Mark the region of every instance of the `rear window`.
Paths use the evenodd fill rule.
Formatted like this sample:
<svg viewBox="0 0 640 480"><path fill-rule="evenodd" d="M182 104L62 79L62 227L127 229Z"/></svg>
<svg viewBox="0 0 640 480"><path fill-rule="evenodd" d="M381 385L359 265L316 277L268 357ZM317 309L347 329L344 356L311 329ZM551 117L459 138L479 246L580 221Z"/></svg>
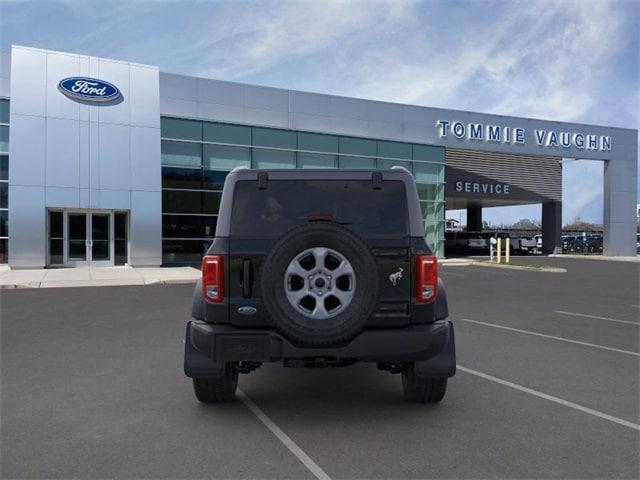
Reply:
<svg viewBox="0 0 640 480"><path fill-rule="evenodd" d="M269 180L267 188L262 190L258 189L257 181L240 181L236 183L232 211L231 234L235 236L278 236L290 229L307 221L310 216L330 216L337 222L348 226L354 231L362 235L408 235L408 225L407 202L404 183L400 181L384 181L381 189L374 190L370 180L303 180Z"/></svg>

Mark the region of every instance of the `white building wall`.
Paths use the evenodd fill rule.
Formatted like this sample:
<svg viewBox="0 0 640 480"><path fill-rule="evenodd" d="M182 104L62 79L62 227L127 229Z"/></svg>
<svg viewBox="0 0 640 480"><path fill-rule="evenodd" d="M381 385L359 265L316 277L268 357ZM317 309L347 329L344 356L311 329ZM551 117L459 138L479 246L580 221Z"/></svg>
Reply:
<svg viewBox="0 0 640 480"><path fill-rule="evenodd" d="M12 267L43 267L46 262L46 208L121 209L130 210L129 252L132 265L159 265L161 261L161 203L159 77L157 67L72 54L14 46L11 53L11 71L9 201L10 240L9 245L9 262ZM73 100L61 94L57 87L59 80L73 76L91 76L115 84L122 93L122 101L112 104L92 104Z"/></svg>

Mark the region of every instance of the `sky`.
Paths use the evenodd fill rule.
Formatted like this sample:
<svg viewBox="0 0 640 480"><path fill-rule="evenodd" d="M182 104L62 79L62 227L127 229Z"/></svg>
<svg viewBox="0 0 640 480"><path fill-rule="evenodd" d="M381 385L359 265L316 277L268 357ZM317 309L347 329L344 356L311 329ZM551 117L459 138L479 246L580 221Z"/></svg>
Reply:
<svg viewBox="0 0 640 480"><path fill-rule="evenodd" d="M535 0L488 1L363 1L135 1L112 2L104 0L26 1L0 0L0 49L9 50L12 44L52 49L156 65L162 71L285 88L428 106L631 128L639 127L640 89L639 85L640 1L632 0L539 1ZM577 218L602 223L603 164L591 161L571 161L563 164L563 222ZM507 223L524 218L541 219L541 206L530 206L484 209L484 218L494 224ZM448 212L449 217L458 218L458 212Z"/></svg>

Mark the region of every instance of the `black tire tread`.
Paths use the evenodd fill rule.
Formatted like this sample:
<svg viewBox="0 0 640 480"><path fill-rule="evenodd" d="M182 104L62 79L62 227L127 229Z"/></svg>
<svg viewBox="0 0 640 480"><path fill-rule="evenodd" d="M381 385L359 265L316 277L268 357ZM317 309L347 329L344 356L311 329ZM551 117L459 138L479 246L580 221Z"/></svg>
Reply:
<svg viewBox="0 0 640 480"><path fill-rule="evenodd" d="M224 369L224 373L221 377L199 378L193 378L193 386L195 395L198 400L203 403L218 403L230 401L234 399L236 393L238 381L238 373L233 367L231 363L227 362Z"/></svg>
<svg viewBox="0 0 640 480"><path fill-rule="evenodd" d="M412 402L419 403L439 403L445 396L447 385L447 377L420 377L415 374L413 363L412 362L402 374L402 378L403 392L406 399Z"/></svg>

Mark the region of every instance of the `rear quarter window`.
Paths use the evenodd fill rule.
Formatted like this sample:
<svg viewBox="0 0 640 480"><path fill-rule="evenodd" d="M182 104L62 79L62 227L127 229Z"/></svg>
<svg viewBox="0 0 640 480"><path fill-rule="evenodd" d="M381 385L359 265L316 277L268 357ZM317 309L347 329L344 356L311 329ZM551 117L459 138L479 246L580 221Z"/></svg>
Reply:
<svg viewBox="0 0 640 480"><path fill-rule="evenodd" d="M269 180L267 188L259 190L256 181L240 181L235 184L231 221L231 235L236 236L263 237L279 236L294 227L307 222L310 216L330 216L337 222L350 228L357 233L364 236L389 236L408 235L408 213L405 186L402 181L384 181L381 189L373 190L371 181L349 180Z"/></svg>

